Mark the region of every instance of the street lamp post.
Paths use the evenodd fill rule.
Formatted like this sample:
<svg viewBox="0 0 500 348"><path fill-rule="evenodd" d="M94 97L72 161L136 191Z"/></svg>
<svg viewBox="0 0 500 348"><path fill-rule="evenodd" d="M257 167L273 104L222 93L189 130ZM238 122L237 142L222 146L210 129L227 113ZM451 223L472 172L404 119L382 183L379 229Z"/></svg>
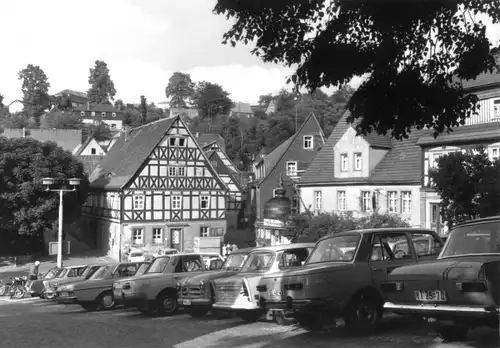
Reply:
<svg viewBox="0 0 500 348"><path fill-rule="evenodd" d="M80 184L81 179L75 178L64 180L59 180L52 178L42 178L42 184L46 187L46 191L51 191L59 193L59 202L58 225L58 241L57 264L57 268L62 268L63 264L63 249L62 245L63 241L63 196L65 192L72 192L76 191ZM52 187L56 184L60 186L59 188ZM67 184L68 185L73 188L68 188Z"/></svg>

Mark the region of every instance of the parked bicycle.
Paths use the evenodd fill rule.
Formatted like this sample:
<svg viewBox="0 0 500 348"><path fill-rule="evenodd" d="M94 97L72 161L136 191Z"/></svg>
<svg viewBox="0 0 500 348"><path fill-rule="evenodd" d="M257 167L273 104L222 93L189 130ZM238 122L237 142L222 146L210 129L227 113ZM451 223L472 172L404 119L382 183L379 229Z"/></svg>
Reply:
<svg viewBox="0 0 500 348"><path fill-rule="evenodd" d="M10 289L11 283L5 283L4 284L3 279L0 275L0 296L4 296L10 293Z"/></svg>
<svg viewBox="0 0 500 348"><path fill-rule="evenodd" d="M20 299L24 297L27 292L27 288L26 285L27 281L27 277L25 276L23 277L17 277L11 278L12 280L9 291L11 300L12 299Z"/></svg>

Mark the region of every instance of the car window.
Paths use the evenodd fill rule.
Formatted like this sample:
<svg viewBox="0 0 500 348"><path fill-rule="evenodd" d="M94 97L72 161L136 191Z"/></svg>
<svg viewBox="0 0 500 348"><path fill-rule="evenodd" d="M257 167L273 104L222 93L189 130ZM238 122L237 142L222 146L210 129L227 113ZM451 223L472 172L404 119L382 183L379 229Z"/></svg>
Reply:
<svg viewBox="0 0 500 348"><path fill-rule="evenodd" d="M89 279L100 267L101 266L94 266L90 267L87 271L85 275L85 279Z"/></svg>
<svg viewBox="0 0 500 348"><path fill-rule="evenodd" d="M471 254L500 254L500 221L494 221L494 222L471 224L456 227L456 228L450 231L447 242L439 258Z"/></svg>
<svg viewBox="0 0 500 348"><path fill-rule="evenodd" d="M67 276L68 277L78 277L82 275L86 269L86 267L80 267L78 268L73 268L69 269Z"/></svg>
<svg viewBox="0 0 500 348"><path fill-rule="evenodd" d="M108 277L108 273L109 275L112 271L112 269L113 267L109 265L105 266L101 266L89 279L90 280L95 280L104 279Z"/></svg>
<svg viewBox="0 0 500 348"><path fill-rule="evenodd" d="M408 245L407 235L403 232L399 233L386 233L382 232L380 233L375 233L372 239L372 249L370 255L370 262L384 261L400 259L412 259L412 252Z"/></svg>
<svg viewBox="0 0 500 348"><path fill-rule="evenodd" d="M121 277L128 277L133 276L136 272L137 268L136 264L131 264L133 265L119 265L116 270L114 274L114 276Z"/></svg>
<svg viewBox="0 0 500 348"><path fill-rule="evenodd" d="M148 268L149 266L149 264L145 263L147 264L141 264L138 268L135 274L134 275L134 276L138 276L144 274Z"/></svg>
<svg viewBox="0 0 500 348"><path fill-rule="evenodd" d="M270 252L257 252L255 253L251 253L245 262L240 272L266 271L270 269L274 260L274 253Z"/></svg>
<svg viewBox="0 0 500 348"><path fill-rule="evenodd" d="M63 269L57 276L57 278L64 278L68 272L68 269Z"/></svg>
<svg viewBox="0 0 500 348"><path fill-rule="evenodd" d="M170 257L166 256L162 257L161 257L154 259L149 267L145 273L163 273L168 263L169 263Z"/></svg>
<svg viewBox="0 0 500 348"><path fill-rule="evenodd" d="M416 254L417 258L436 257L440 254L443 245L441 241L435 236L429 233L420 233L418 234L412 234L412 240Z"/></svg>
<svg viewBox="0 0 500 348"><path fill-rule="evenodd" d="M55 278L64 270L60 269L52 269L47 272L47 273L44 277L44 279L48 279L47 280Z"/></svg>
<svg viewBox="0 0 500 348"><path fill-rule="evenodd" d="M358 233L353 235L336 236L319 241L312 252L306 263L307 264L326 262L333 262L352 261L356 253L361 237Z"/></svg>
<svg viewBox="0 0 500 348"><path fill-rule="evenodd" d="M298 249L285 250L282 254L280 258L279 267L281 269L285 269L294 266L299 266L303 265L309 254L308 249L304 248Z"/></svg>
<svg viewBox="0 0 500 348"><path fill-rule="evenodd" d="M205 269L205 263L200 261L199 257L197 256L183 256L182 259L182 266L183 272L196 272L201 271Z"/></svg>

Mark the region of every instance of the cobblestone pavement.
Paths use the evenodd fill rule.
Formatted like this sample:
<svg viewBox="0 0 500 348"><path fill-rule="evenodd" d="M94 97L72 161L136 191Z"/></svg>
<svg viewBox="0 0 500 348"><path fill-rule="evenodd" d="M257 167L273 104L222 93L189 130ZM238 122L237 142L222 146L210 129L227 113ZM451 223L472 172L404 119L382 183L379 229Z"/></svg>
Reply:
<svg viewBox="0 0 500 348"><path fill-rule="evenodd" d="M31 298L19 300L8 300L0 298L0 346L16 348L33 347L67 347L76 348L91 347L96 348L107 347L133 348L163 347L186 348L204 347L211 348L234 348L238 347L267 348L285 347L292 348L316 348L331 347L354 348L368 347L449 348L453 347L470 348L486 348L499 346L498 333L492 330L478 330L471 333L467 343L443 343L426 327L421 323L399 317L388 318L381 332L371 336L361 337L350 336L344 330L335 330L318 333L309 333L293 326L283 327L271 322L262 321L254 324L243 323L239 318L231 318L217 319L210 316L203 318L195 319L183 314L172 317L151 318L142 316L134 310L119 309L106 312L85 312L78 306L63 306L50 301Z"/></svg>

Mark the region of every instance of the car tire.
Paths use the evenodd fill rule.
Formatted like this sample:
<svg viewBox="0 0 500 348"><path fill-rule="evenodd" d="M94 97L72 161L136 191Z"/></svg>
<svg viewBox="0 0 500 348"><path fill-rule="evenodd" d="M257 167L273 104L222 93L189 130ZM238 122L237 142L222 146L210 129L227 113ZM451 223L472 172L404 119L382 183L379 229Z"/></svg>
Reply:
<svg viewBox="0 0 500 348"><path fill-rule="evenodd" d="M206 316L210 309L211 308L205 307L185 307L185 311L192 317L194 318L198 318Z"/></svg>
<svg viewBox="0 0 500 348"><path fill-rule="evenodd" d="M157 311L160 316L170 316L176 314L179 310L180 306L177 300L177 296L172 294L165 293L161 293L157 298L156 304L157 308Z"/></svg>
<svg viewBox="0 0 500 348"><path fill-rule="evenodd" d="M241 318L246 322L249 323L253 323L258 321L262 316L262 312L258 310L257 311L253 310L251 311L247 311L241 314Z"/></svg>
<svg viewBox="0 0 500 348"><path fill-rule="evenodd" d="M346 327L350 330L359 334L368 334L377 330L383 315L383 302L377 295L370 293L363 293L356 296L347 307L345 319Z"/></svg>
<svg viewBox="0 0 500 348"><path fill-rule="evenodd" d="M279 315L275 316L275 319L278 325L283 326L288 326L293 325L297 323L297 320L294 318L286 318L284 314Z"/></svg>
<svg viewBox="0 0 500 348"><path fill-rule="evenodd" d="M437 331L439 337L448 342L457 342L464 341L467 335L470 328L468 326L462 325L456 325L454 326L438 326L436 329L436 333Z"/></svg>
<svg viewBox="0 0 500 348"><path fill-rule="evenodd" d="M104 291L98 298L96 302L97 304L97 309L100 310L111 310L115 308L116 304L113 298L113 295L111 291Z"/></svg>

